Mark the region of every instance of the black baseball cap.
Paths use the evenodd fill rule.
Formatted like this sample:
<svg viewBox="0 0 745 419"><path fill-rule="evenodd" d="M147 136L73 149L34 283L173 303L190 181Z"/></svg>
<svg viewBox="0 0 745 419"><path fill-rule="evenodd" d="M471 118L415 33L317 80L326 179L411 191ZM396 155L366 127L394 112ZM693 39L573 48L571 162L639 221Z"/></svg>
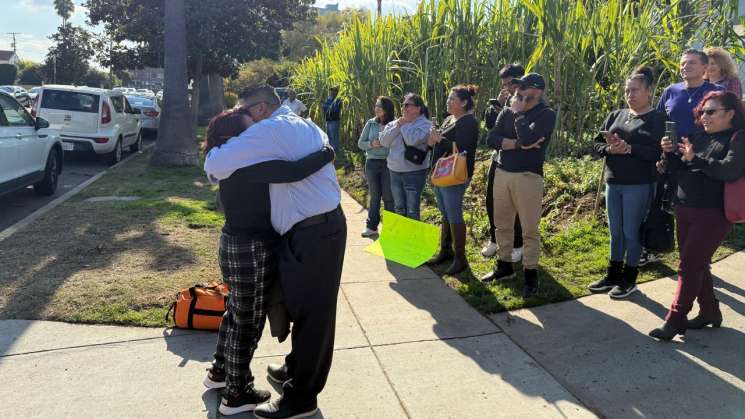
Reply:
<svg viewBox="0 0 745 419"><path fill-rule="evenodd" d="M527 89L532 88L536 89L545 90L546 85L543 76L537 73L529 73L521 78L516 78L512 79L511 83L518 85L520 89Z"/></svg>

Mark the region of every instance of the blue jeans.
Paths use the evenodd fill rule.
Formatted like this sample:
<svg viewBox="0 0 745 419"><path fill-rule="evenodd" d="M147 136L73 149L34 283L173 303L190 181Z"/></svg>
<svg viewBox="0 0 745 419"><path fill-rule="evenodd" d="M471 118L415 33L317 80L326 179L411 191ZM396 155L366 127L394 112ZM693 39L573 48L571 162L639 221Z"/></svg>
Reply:
<svg viewBox="0 0 745 419"><path fill-rule="evenodd" d="M391 188L391 184L389 171L387 167L387 163L385 159L367 159L365 165L365 174L368 186L369 194L368 218L366 224L367 228L376 231L380 221L380 202L382 197L384 209L390 211L394 211L394 203Z"/></svg>
<svg viewBox="0 0 745 419"><path fill-rule="evenodd" d="M654 191L654 184L626 185L606 184L606 203L610 233L611 261L623 262L625 255L627 265L633 267L638 266L642 248L640 236L640 227L647 215Z"/></svg>
<svg viewBox="0 0 745 419"><path fill-rule="evenodd" d="M468 186L470 183L470 179L463 184L444 187L434 187L438 207L443 217L443 221L452 224L464 224L463 213L463 198Z"/></svg>
<svg viewBox="0 0 745 419"><path fill-rule="evenodd" d="M336 150L337 154L340 153L340 140L339 135L340 125L340 121L326 121L327 135L328 135L331 146Z"/></svg>
<svg viewBox="0 0 745 419"><path fill-rule="evenodd" d="M396 213L416 220L420 220L420 208L421 194L426 183L426 178L428 169L409 172L396 172L390 169L391 187L391 191L393 196L395 209Z"/></svg>

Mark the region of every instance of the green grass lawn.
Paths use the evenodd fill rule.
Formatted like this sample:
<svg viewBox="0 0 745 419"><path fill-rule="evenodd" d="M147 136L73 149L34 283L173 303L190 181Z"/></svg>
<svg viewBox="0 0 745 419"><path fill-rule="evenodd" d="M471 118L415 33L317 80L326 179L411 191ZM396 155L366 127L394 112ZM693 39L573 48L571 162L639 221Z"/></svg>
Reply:
<svg viewBox="0 0 745 419"><path fill-rule="evenodd" d="M601 172L601 161L588 158L555 160L547 163L545 169L545 182L544 215L540 226L543 246L539 272L541 283L539 294L526 300L522 296L522 274L518 273L518 278L498 284L486 285L476 279L493 268L494 259L484 259L479 252L488 239L488 221L485 208L486 177L489 164L487 151L480 151L473 180L464 200L465 216L468 231L467 254L472 270L453 276L444 275L445 265L433 268L443 279L472 305L483 313L490 313L545 304L579 297L589 294L585 286L603 276L606 267L609 251L609 235L603 205L595 212L595 199ZM361 171L362 157L357 155L347 158L347 165L338 169L337 173L343 188L362 205L367 206L366 185ZM641 269L639 281L644 282L676 274L677 252L664 255L660 262L649 265ZM745 247L745 225L739 225L715 254L715 262ZM437 225L441 219L430 186L423 193L422 221Z"/></svg>

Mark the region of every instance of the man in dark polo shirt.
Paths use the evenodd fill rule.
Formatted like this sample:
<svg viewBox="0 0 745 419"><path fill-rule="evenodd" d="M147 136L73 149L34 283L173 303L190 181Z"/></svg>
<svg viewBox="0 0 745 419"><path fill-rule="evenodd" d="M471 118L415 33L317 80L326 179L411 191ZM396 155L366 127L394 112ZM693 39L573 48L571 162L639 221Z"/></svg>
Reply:
<svg viewBox="0 0 745 419"><path fill-rule="evenodd" d="M499 151L498 165L495 171L493 190L494 212L494 222L498 247L498 260L495 270L482 278L484 282L499 281L514 276L512 257L515 214L519 215L522 230L523 244L523 261L525 285L524 294L526 298L535 294L538 289L537 270L540 252L539 224L542 212L543 186L543 167L546 151L555 126L556 114L544 100L545 79L537 73L530 73L512 82L519 86L510 106L501 111L494 128L490 133L487 141L489 146Z"/></svg>

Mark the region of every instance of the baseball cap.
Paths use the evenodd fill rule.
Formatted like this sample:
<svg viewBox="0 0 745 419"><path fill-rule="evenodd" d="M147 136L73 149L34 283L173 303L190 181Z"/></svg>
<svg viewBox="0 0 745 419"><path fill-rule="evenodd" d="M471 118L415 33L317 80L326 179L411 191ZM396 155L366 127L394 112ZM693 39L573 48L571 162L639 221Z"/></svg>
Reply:
<svg viewBox="0 0 745 419"><path fill-rule="evenodd" d="M545 82L544 77L537 73L529 73L521 78L516 78L512 79L512 83L518 85L520 89L526 89L533 88L538 89L545 90Z"/></svg>

